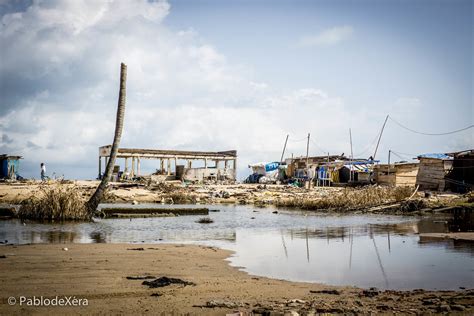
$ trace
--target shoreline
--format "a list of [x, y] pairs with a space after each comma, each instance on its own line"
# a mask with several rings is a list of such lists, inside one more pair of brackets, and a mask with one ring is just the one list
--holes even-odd
[[[227, 260], [233, 251], [199, 245], [177, 244], [32, 244], [0, 246], [0, 255], [5, 255], [0, 260], [0, 277], [2, 284], [0, 291], [0, 314], [21, 314], [33, 312], [41, 314], [56, 312], [72, 314], [128, 313], [147, 314], [165, 313], [190, 314], [223, 314], [238, 311], [264, 314], [268, 312], [283, 313], [287, 312], [308, 313], [426, 313], [439, 312], [470, 313], [474, 311], [474, 290], [438, 291], [415, 290], [409, 291], [386, 290], [382, 291], [345, 286], [333, 286], [314, 283], [294, 282], [255, 276], [231, 266]], [[42, 296], [51, 298], [57, 295], [62, 296], [68, 295], [88, 300], [88, 307], [55, 307], [9, 306], [7, 302], [9, 296]], [[128, 280], [127, 277], [145, 276], [178, 278], [196, 285], [173, 285], [152, 290], [141, 284], [144, 280]]]

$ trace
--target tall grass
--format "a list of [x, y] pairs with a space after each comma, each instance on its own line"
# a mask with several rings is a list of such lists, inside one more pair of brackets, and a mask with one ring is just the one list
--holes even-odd
[[335, 192], [328, 196], [320, 198], [306, 197], [295, 198], [277, 201], [276, 205], [280, 207], [291, 207], [309, 210], [328, 210], [347, 211], [375, 206], [391, 202], [398, 202], [410, 196], [412, 192], [412, 189], [408, 187], [394, 187], [367, 186], [360, 188], [346, 188], [339, 192]]
[[83, 220], [90, 219], [90, 215], [87, 211], [85, 204], [85, 199], [83, 198], [81, 190], [74, 186], [55, 184], [52, 185], [42, 185], [36, 193], [24, 201], [23, 201], [18, 213], [18, 217], [22, 219], [31, 219], [45, 221]]

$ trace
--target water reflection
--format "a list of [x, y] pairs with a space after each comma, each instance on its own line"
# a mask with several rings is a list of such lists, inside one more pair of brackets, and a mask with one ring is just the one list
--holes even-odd
[[278, 214], [272, 214], [273, 209], [256, 209], [250, 206], [219, 206], [220, 212], [209, 214], [215, 223], [203, 225], [196, 222], [199, 216], [188, 216], [164, 218], [124, 219], [109, 219], [88, 223], [39, 224], [34, 222], [0, 221], [0, 240], [7, 240], [11, 243], [142, 243], [177, 242], [206, 244], [234, 250], [236, 254], [229, 259], [232, 265], [238, 266], [253, 274], [299, 281], [321, 282], [331, 284], [400, 289], [423, 288], [455, 289], [460, 286], [474, 287], [474, 243], [446, 240], [420, 238], [417, 234], [422, 233], [472, 230], [472, 213], [435, 215], [423, 218], [379, 215], [330, 215], [278, 209]]

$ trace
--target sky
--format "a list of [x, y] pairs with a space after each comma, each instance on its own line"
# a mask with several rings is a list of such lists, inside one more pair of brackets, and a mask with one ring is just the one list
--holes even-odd
[[[242, 179], [249, 174], [248, 163], [279, 161], [286, 135], [290, 135], [285, 157], [306, 155], [306, 137], [310, 132], [309, 155], [351, 153], [349, 133], [351, 128], [354, 157], [367, 158], [374, 154], [378, 136], [386, 116], [390, 116], [382, 135], [376, 158], [384, 162], [392, 149], [392, 160], [409, 160], [418, 154], [448, 152], [474, 148], [474, 128], [443, 136], [431, 136], [414, 133], [400, 127], [397, 123], [423, 133], [445, 133], [474, 124], [473, 2], [460, 0], [362, 1], [162, 1], [128, 0], [119, 1], [51, 0], [46, 1], [0, 0], [0, 154], [22, 155], [20, 175], [29, 178], [39, 178], [41, 162], [45, 162], [48, 174], [63, 175], [69, 179], [92, 179], [98, 176], [98, 146], [112, 144], [118, 95], [120, 62], [128, 65], [126, 114], [121, 147], [137, 148], [218, 151], [235, 149], [238, 153], [238, 178]], [[155, 160], [142, 163], [143, 172], [152, 172], [159, 166]]]

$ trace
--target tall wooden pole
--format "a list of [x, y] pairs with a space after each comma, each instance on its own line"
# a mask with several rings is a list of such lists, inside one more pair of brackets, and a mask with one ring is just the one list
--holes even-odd
[[310, 137], [310, 133], [308, 133], [307, 144], [306, 162], [306, 168], [308, 168], [309, 156], [309, 145]]
[[385, 126], [389, 117], [389, 115], [387, 115], [381, 130], [378, 140], [376, 148], [374, 153], [373, 157], [374, 161], [375, 159], [379, 145], [384, 129]]
[[351, 128], [349, 128], [350, 139], [351, 153], [351, 159], [350, 176], [350, 181], [352, 181], [352, 172], [353, 168], [352, 164], [353, 160], [353, 148], [352, 141]]
[[387, 175], [391, 174], [390, 173], [390, 162], [391, 154], [391, 150], [389, 150], [388, 153], [388, 170]]
[[284, 154], [286, 149], [287, 143], [289, 136], [288, 134], [286, 137], [286, 138], [283, 149], [281, 157], [280, 162], [283, 162]]

